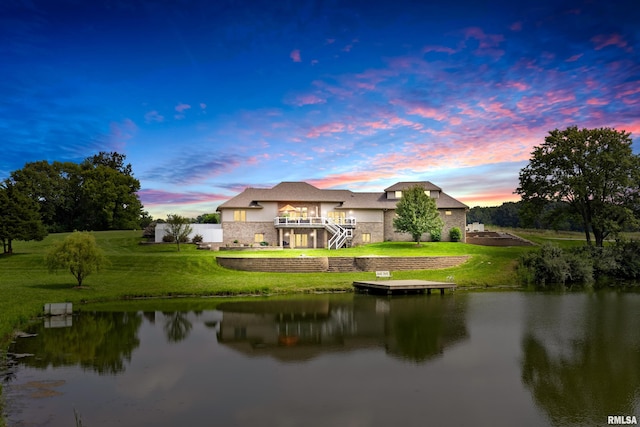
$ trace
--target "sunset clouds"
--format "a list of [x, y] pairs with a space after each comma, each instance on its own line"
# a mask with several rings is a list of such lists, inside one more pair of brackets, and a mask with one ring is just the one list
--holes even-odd
[[[122, 9], [100, 1], [82, 6], [63, 0], [39, 1], [25, 8], [17, 4], [0, 8], [6, 18], [0, 34], [7, 42], [0, 50], [6, 60], [0, 72], [0, 136], [3, 142], [0, 177], [37, 159], [78, 161], [99, 151], [123, 151], [142, 184], [141, 200], [154, 217], [179, 212], [193, 216], [214, 210], [219, 203], [247, 187], [267, 187], [282, 181], [303, 180], [322, 188], [348, 188], [360, 191], [379, 191], [398, 180], [430, 180], [470, 206], [514, 200], [519, 170], [524, 167], [534, 146], [542, 143], [549, 130], [575, 125], [582, 127], [610, 127], [640, 133], [640, 12], [633, 2], [548, 1], [544, 2], [467, 2], [459, 7], [400, 1], [388, 8], [374, 3], [363, 7], [340, 1], [276, 5], [268, 2], [251, 8], [223, 0], [218, 6], [200, 0], [183, 9], [170, 6], [145, 7], [125, 0]], [[61, 11], [73, 9], [73, 18]]]

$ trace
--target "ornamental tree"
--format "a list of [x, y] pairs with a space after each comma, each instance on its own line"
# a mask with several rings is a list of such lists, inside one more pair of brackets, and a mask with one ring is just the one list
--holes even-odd
[[167, 216], [165, 235], [170, 236], [177, 245], [177, 250], [180, 251], [180, 243], [188, 241], [188, 236], [193, 230], [190, 224], [190, 220], [186, 218], [175, 214], [171, 214]]
[[416, 185], [402, 192], [402, 197], [396, 207], [396, 216], [393, 221], [394, 227], [397, 231], [410, 233], [414, 242], [419, 246], [421, 238], [424, 233], [432, 233], [441, 231], [444, 224], [438, 212], [435, 200], [426, 193], [424, 187]]
[[103, 253], [97, 245], [94, 236], [87, 232], [78, 232], [76, 231], [54, 246], [46, 255], [46, 263], [50, 272], [54, 272], [60, 269], [68, 269], [71, 274], [76, 278], [78, 287], [81, 287], [86, 277], [90, 274], [99, 271], [106, 262]]

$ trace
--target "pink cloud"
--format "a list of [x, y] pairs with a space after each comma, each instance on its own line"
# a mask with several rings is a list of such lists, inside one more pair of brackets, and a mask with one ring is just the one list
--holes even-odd
[[312, 127], [308, 132], [306, 136], [310, 138], [316, 138], [320, 136], [335, 133], [339, 133], [345, 131], [347, 128], [344, 123], [336, 122], [331, 123], [327, 123], [319, 126]]
[[600, 50], [606, 47], [611, 46], [615, 46], [628, 51], [632, 51], [633, 50], [628, 44], [626, 40], [624, 40], [622, 36], [614, 33], [615, 34], [609, 34], [607, 35], [603, 34], [595, 36], [591, 39], [595, 46], [594, 45], [595, 50]]
[[297, 96], [292, 100], [287, 103], [300, 107], [307, 105], [323, 104], [326, 103], [326, 99], [321, 97], [314, 94], [307, 94], [305, 95], [301, 95]]
[[422, 50], [423, 53], [427, 53], [432, 52], [442, 53], [453, 54], [457, 52], [457, 51], [449, 47], [444, 46], [432, 45], [428, 45], [430, 46], [425, 46]]
[[509, 29], [513, 31], [521, 31], [523, 27], [523, 25], [521, 21], [517, 21], [510, 25]]
[[593, 105], [597, 106], [608, 105], [609, 103], [610, 102], [602, 99], [595, 98], [591, 98], [586, 101], [586, 103], [589, 105]]
[[496, 34], [486, 34], [481, 28], [475, 27], [471, 27], [464, 30], [464, 34], [466, 39], [472, 38], [477, 40], [479, 44], [478, 48], [475, 52], [480, 55], [487, 55], [495, 57], [499, 57], [503, 55], [504, 51], [496, 48], [505, 40], [504, 35]]
[[580, 53], [581, 54], [576, 54], [572, 56], [565, 60], [565, 62], [574, 62], [581, 58], [584, 54]]
[[290, 57], [293, 61], [294, 62], [301, 62], [301, 55], [300, 50], [296, 49], [295, 49], [290, 53]]

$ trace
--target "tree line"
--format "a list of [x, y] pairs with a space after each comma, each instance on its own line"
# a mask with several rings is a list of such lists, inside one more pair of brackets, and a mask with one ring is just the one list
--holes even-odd
[[12, 253], [12, 240], [40, 240], [50, 232], [67, 232], [75, 230], [90, 230], [97, 231], [140, 228], [148, 217], [137, 194], [140, 189], [140, 181], [134, 177], [131, 165], [125, 162], [127, 156], [114, 152], [101, 152], [87, 158], [80, 163], [39, 161], [27, 163], [23, 168], [12, 172], [9, 177], [0, 183], [0, 239], [5, 253]]

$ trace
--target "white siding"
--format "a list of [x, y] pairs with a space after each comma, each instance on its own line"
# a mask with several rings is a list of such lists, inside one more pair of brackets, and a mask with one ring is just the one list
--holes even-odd
[[[193, 230], [189, 235], [190, 240], [197, 234], [203, 235], [203, 242], [219, 243], [223, 242], [223, 234], [221, 224], [190, 224]], [[155, 230], [155, 242], [157, 243], [162, 242], [162, 238], [166, 233], [167, 224], [157, 224]]]

